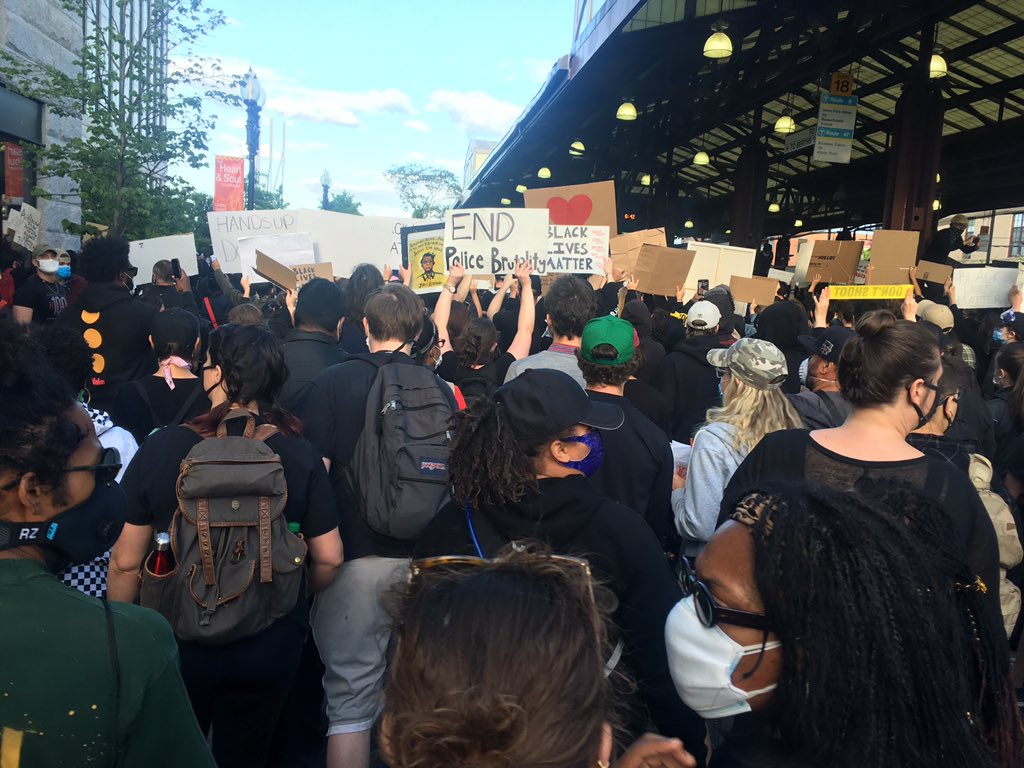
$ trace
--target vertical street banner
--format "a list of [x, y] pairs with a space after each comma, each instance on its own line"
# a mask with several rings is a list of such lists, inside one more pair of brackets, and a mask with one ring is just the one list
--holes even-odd
[[850, 163], [857, 114], [858, 96], [838, 96], [822, 92], [820, 103], [814, 149], [813, 160], [836, 163]]
[[214, 212], [239, 211], [244, 210], [244, 158], [218, 155], [215, 160]]
[[4, 183], [3, 195], [14, 201], [21, 201], [24, 197], [24, 185], [25, 185], [22, 147], [18, 144], [3, 141]]

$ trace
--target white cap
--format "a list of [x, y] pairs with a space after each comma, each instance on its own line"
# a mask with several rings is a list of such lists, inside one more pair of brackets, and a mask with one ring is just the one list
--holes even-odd
[[700, 329], [712, 328], [719, 325], [721, 318], [721, 312], [712, 302], [703, 300], [697, 302], [692, 305], [687, 315], [686, 323], [688, 327]]

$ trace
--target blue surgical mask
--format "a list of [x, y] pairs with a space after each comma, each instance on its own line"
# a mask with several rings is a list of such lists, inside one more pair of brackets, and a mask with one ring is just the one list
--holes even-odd
[[56, 274], [60, 280], [66, 280], [70, 278], [71, 274], [71, 267], [66, 265], [59, 267]]
[[589, 447], [589, 453], [581, 460], [577, 461], [561, 462], [563, 466], [580, 471], [586, 477], [591, 477], [597, 472], [601, 465], [603, 458], [603, 440], [599, 431], [593, 430], [582, 435], [564, 438], [561, 442], [579, 442]]
[[1001, 346], [1002, 345], [1006, 344], [1007, 340], [1005, 330], [1001, 328], [998, 328], [993, 331], [992, 336], [994, 342]]

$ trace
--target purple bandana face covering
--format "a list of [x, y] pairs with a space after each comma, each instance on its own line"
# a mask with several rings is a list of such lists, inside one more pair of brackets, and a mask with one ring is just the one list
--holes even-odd
[[589, 449], [589, 453], [580, 461], [561, 462], [563, 466], [580, 471], [586, 478], [594, 475], [601, 465], [603, 458], [603, 442], [600, 432], [593, 430], [585, 434], [578, 436], [564, 438], [561, 442], [577, 442], [586, 445]]

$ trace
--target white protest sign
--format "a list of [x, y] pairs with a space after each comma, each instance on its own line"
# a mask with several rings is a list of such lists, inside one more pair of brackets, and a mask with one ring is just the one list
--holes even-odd
[[4, 220], [3, 232], [13, 231], [17, 229], [21, 214], [17, 209], [11, 208], [9, 211], [7, 219]]
[[688, 294], [696, 293], [698, 280], [708, 280], [709, 289], [721, 284], [729, 285], [732, 276], [745, 277], [752, 277], [756, 250], [720, 244], [691, 241], [684, 245], [686, 249], [694, 252], [696, 256], [687, 274], [685, 287]]
[[238, 242], [238, 253], [246, 275], [253, 281], [260, 281], [260, 276], [255, 273], [257, 249], [280, 264], [287, 266], [295, 266], [317, 263], [314, 243], [311, 235], [306, 232], [298, 232], [275, 235], [262, 235], [240, 238]]
[[768, 271], [768, 276], [776, 280], [783, 282], [788, 285], [794, 281], [795, 273], [770, 267]]
[[130, 243], [129, 257], [132, 265], [138, 268], [137, 283], [141, 285], [151, 283], [153, 267], [158, 261], [178, 259], [184, 271], [190, 275], [195, 275], [198, 269], [194, 236], [192, 233], [182, 234], [134, 241]]
[[572, 225], [548, 225], [548, 247], [547, 256], [535, 271], [539, 275], [555, 273], [599, 274], [603, 272], [603, 260], [608, 256], [609, 240], [609, 226]]
[[797, 259], [795, 267], [795, 274], [797, 283], [802, 283], [807, 281], [807, 273], [809, 266], [813, 249], [813, 241], [801, 241], [798, 246]]
[[546, 209], [458, 209], [446, 211], [444, 236], [446, 265], [457, 259], [469, 274], [506, 274], [514, 272], [518, 260], [528, 260], [534, 267], [534, 271], [539, 274], [547, 256], [548, 226], [548, 213]]
[[385, 262], [395, 266], [401, 263], [401, 227], [406, 226], [428, 224], [429, 220], [383, 217], [359, 216], [328, 211], [299, 209], [290, 210], [211, 212], [207, 214], [215, 256], [226, 273], [243, 272], [243, 266], [252, 268], [253, 263], [243, 264], [239, 252], [239, 240], [246, 237], [300, 233], [309, 233], [313, 240], [317, 263], [332, 263], [334, 275], [347, 276], [359, 263], [370, 262], [381, 268]]
[[953, 270], [953, 284], [956, 291], [957, 305], [960, 309], [1003, 308], [1010, 305], [1009, 290], [1018, 283], [1019, 268], [982, 267], [972, 268], [962, 267]]
[[34, 249], [38, 243], [42, 227], [42, 213], [37, 209], [26, 203], [22, 203], [20, 212], [12, 240], [15, 245], [19, 245], [30, 251]]

